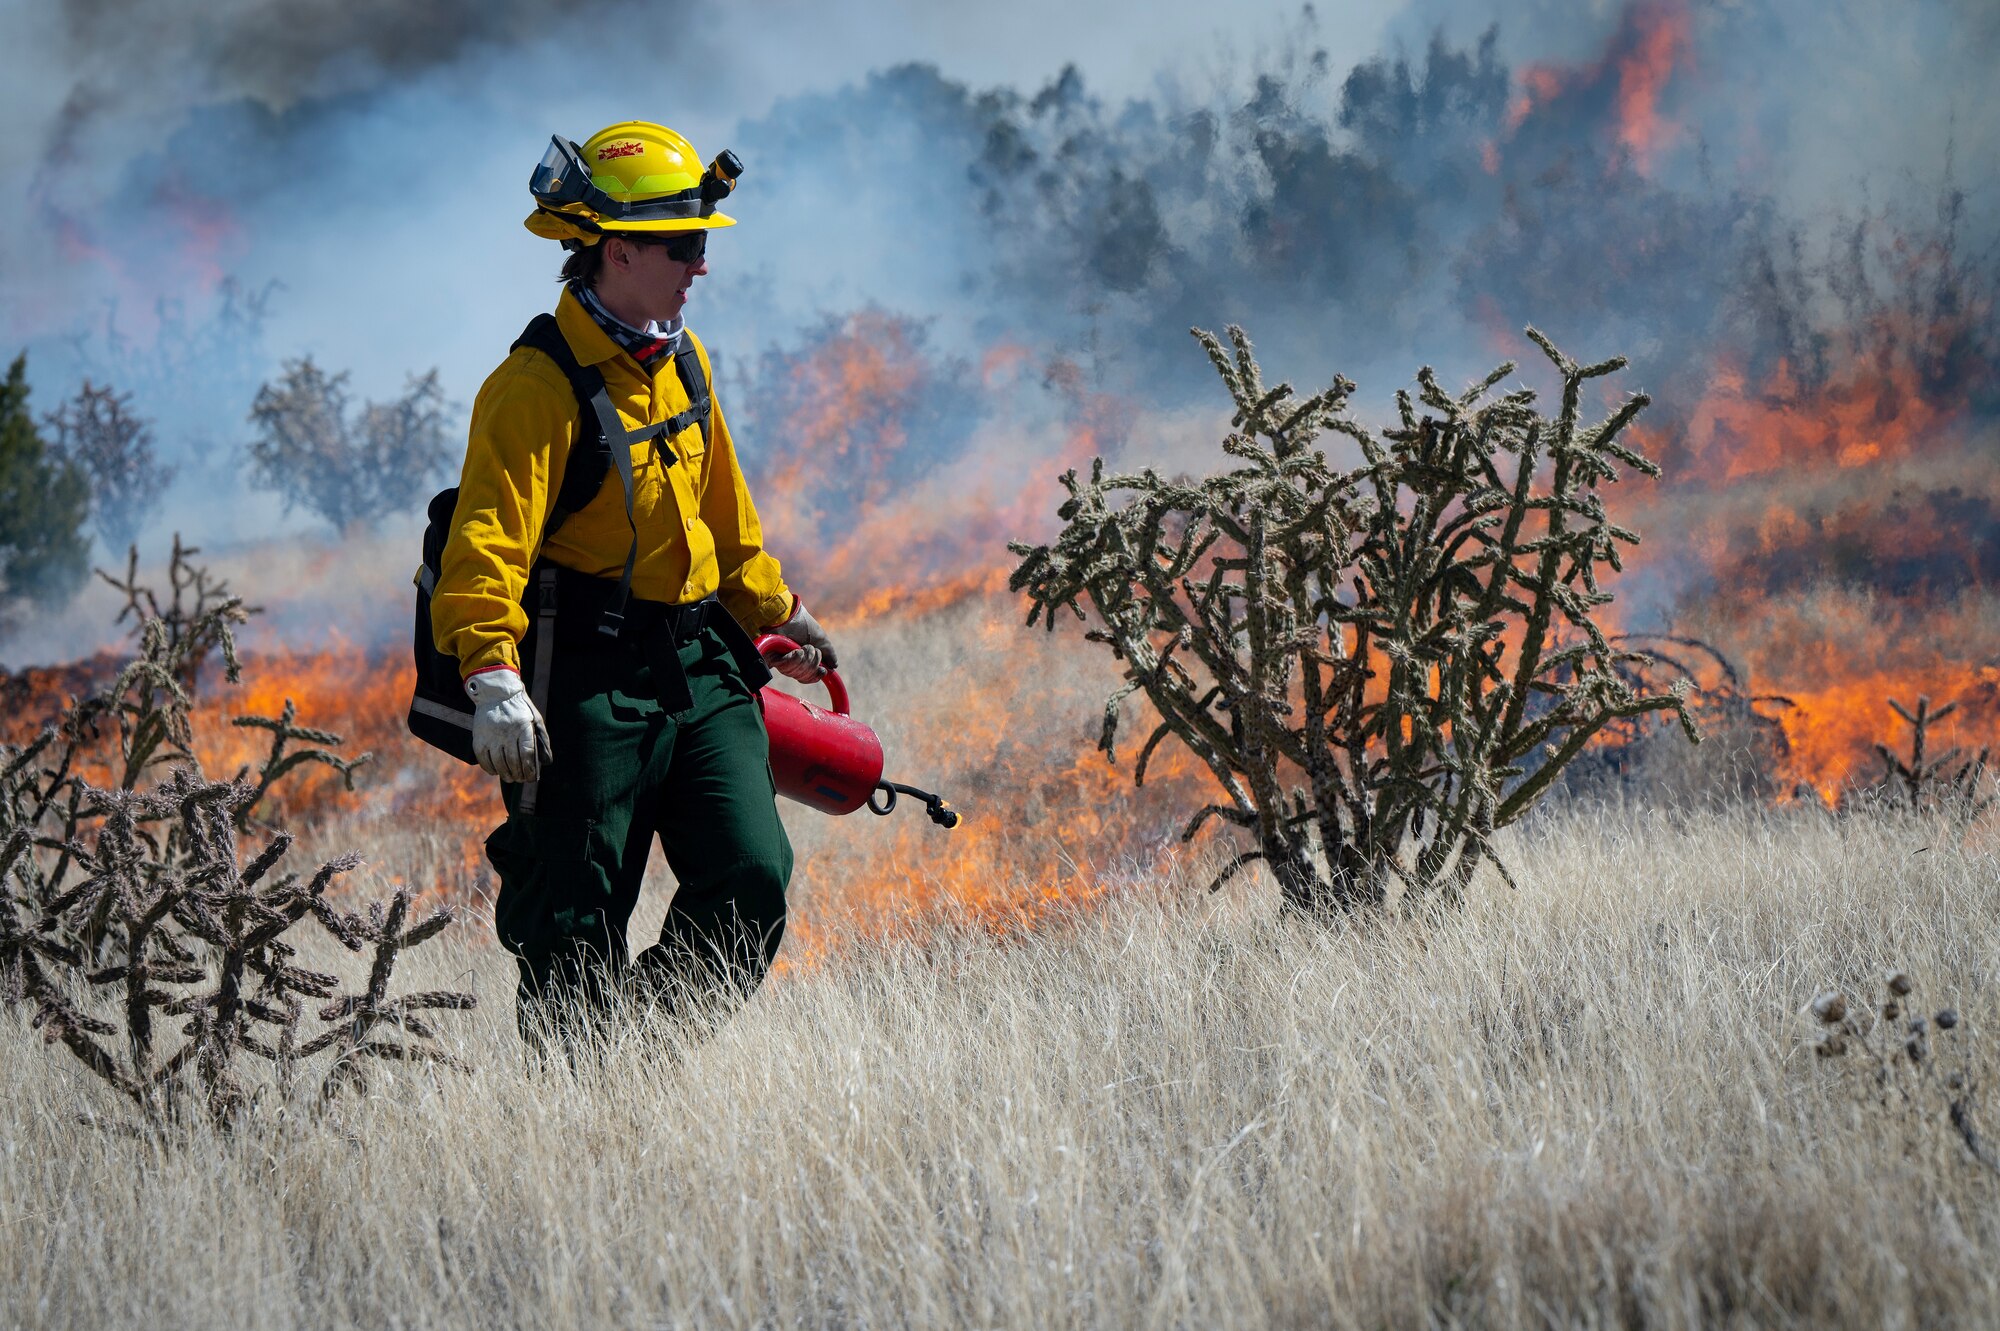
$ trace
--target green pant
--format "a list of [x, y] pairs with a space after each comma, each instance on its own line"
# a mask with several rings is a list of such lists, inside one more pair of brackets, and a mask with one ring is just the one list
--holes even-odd
[[[532, 1031], [536, 1019], [601, 1004], [629, 976], [671, 1003], [693, 995], [721, 1001], [752, 988], [768, 970], [781, 940], [793, 853], [777, 812], [759, 701], [715, 630], [706, 629], [679, 650], [695, 705], [677, 717], [664, 712], [654, 671], [635, 648], [556, 652], [544, 709], [554, 758], [533, 787], [502, 783], [509, 818], [485, 843], [501, 884], [494, 914], [500, 942], [519, 959], [522, 1029]], [[626, 931], [656, 832], [678, 885], [657, 944], [628, 963]], [[523, 793], [532, 790], [532, 811], [523, 810]]]

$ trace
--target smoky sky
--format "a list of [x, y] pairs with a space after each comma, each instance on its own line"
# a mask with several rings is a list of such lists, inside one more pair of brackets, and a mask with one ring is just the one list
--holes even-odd
[[276, 107], [333, 92], [352, 91], [465, 58], [478, 48], [535, 39], [562, 25], [586, 22], [611, 9], [611, 0], [432, 0], [416, 6], [393, 0], [202, 0], [198, 3], [135, 3], [131, 0], [64, 0], [60, 7], [61, 50], [75, 78], [73, 100], [112, 113], [124, 102], [142, 103], [188, 91], [218, 99], [245, 97]]
[[632, 115], [674, 123], [706, 153], [734, 146], [750, 168], [689, 314], [726, 366], [778, 363], [828, 318], [871, 306], [920, 320], [939, 356], [966, 359], [1003, 342], [1080, 365], [1096, 386], [1169, 408], [1212, 394], [1187, 327], [1245, 323], [1277, 372], [1314, 384], [1342, 371], [1383, 394], [1424, 360], [1466, 378], [1521, 350], [1519, 327], [1532, 320], [1580, 355], [1631, 354], [1643, 387], [1672, 387], [1718, 338], [1808, 350], [1842, 314], [1832, 275], [1844, 236], [1956, 194], [1963, 250], [1991, 249], [1996, 219], [1996, 132], [1983, 98], [1996, 23], [1979, 0], [1479, 4], [1453, 0], [1230, 13], [1190, 4], [1079, 9], [1033, 0], [1003, 18], [885, 0], [836, 8], [781, 0], [730, 9], [621, 0], [458, 0], [432, 5], [223, 2], [17, 7], [0, 19], [10, 67], [0, 105], [23, 129], [3, 151], [30, 188], [0, 202], [0, 332], [31, 351], [31, 378], [46, 397], [88, 372], [134, 390], [182, 472], [175, 504], [231, 498], [200, 518], [226, 537], [282, 532], [277, 507], [243, 491], [236, 462], [248, 399], [284, 358], [310, 354], [378, 397], [434, 366], [462, 405], [528, 317], [552, 302], [557, 254], [523, 230], [526, 174], [553, 131], [575, 137]]

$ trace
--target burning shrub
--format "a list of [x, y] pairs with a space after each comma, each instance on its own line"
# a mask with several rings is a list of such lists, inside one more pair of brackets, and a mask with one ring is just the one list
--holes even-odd
[[[294, 741], [338, 745], [339, 737], [297, 727], [289, 706], [283, 718], [243, 718], [273, 733], [271, 750], [253, 783], [247, 768], [227, 783], [208, 780], [194, 756], [189, 687], [207, 653], [221, 651], [231, 683], [239, 678], [232, 627], [248, 617], [242, 602], [196, 567], [176, 540], [167, 606], [127, 574], [128, 612], [137, 615], [138, 652], [112, 682], [69, 706], [25, 746], [0, 746], [0, 1001], [31, 1010], [33, 1023], [133, 1105], [149, 1127], [201, 1116], [226, 1129], [237, 1123], [253, 1100], [241, 1074], [245, 1053], [271, 1062], [281, 1099], [289, 1098], [309, 1059], [324, 1055], [315, 1103], [327, 1106], [344, 1085], [363, 1085], [368, 1060], [452, 1062], [421, 1015], [431, 1010], [470, 1008], [473, 998], [456, 992], [388, 996], [389, 982], [399, 953], [438, 934], [453, 918], [448, 908], [409, 925], [410, 892], [358, 916], [339, 912], [325, 899], [326, 889], [359, 858], [338, 856], [307, 877], [277, 871], [294, 838], [278, 830], [246, 862], [241, 841], [253, 809], [274, 783], [305, 760], [354, 765], [320, 748], [286, 751]], [[341, 947], [373, 954], [365, 983], [344, 994], [338, 977], [297, 964], [302, 940], [294, 930], [310, 915]], [[307, 1001], [318, 1001], [319, 1032], [301, 1031]], [[184, 1019], [177, 1041], [161, 1028], [171, 1019]]]
[[261, 386], [249, 414], [259, 436], [248, 445], [253, 485], [281, 494], [287, 512], [303, 505], [344, 532], [356, 526], [369, 526], [383, 515], [411, 510], [431, 496], [435, 474], [450, 459], [444, 431], [445, 403], [436, 370], [411, 381], [404, 395], [391, 403], [367, 403], [356, 421], [349, 417], [346, 373], [329, 376], [308, 357], [287, 363], [281, 381]]
[[[1021, 545], [1011, 586], [1031, 597], [1030, 626], [1088, 600], [1098, 622], [1087, 634], [1126, 664], [1124, 686], [1107, 702], [1100, 747], [1111, 753], [1124, 697], [1142, 690], [1161, 718], [1137, 758], [1135, 782], [1162, 741], [1178, 738], [1207, 766], [1227, 798], [1196, 813], [1183, 838], [1214, 816], [1256, 835], [1216, 881], [1259, 858], [1270, 864], [1288, 905], [1313, 910], [1381, 904], [1393, 879], [1412, 902], [1435, 890], [1454, 899], [1491, 852], [1491, 832], [1522, 817], [1593, 737], [1615, 719], [1672, 711], [1694, 739], [1681, 681], [1665, 692], [1641, 692], [1626, 666], [1645, 657], [1613, 647], [1595, 617], [1612, 599], [1598, 578], [1638, 536], [1610, 521], [1599, 490], [1625, 467], [1657, 476], [1657, 467], [1618, 438], [1649, 399], [1637, 394], [1595, 425], [1580, 421], [1582, 384], [1623, 367], [1622, 357], [1583, 367], [1528, 329], [1563, 379], [1557, 416], [1542, 417], [1529, 390], [1489, 396], [1515, 366], [1508, 363], [1454, 398], [1426, 367], [1417, 375], [1424, 415], [1399, 391], [1399, 426], [1378, 436], [1348, 417], [1349, 380], [1299, 402], [1287, 383], [1267, 389], [1243, 331], [1231, 326], [1234, 357], [1210, 334], [1195, 330], [1237, 406], [1223, 450], [1242, 465], [1198, 481], [1106, 473], [1098, 458], [1087, 483], [1066, 472], [1063, 529], [1052, 545]], [[1351, 437], [1364, 456], [1361, 467], [1340, 472], [1313, 443], [1327, 429]]]

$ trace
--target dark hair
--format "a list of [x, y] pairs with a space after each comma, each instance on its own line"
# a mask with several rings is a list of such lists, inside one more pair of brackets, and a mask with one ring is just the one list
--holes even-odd
[[566, 284], [576, 283], [586, 288], [594, 286], [603, 268], [604, 256], [604, 243], [601, 238], [597, 243], [581, 247], [567, 254], [558, 278]]

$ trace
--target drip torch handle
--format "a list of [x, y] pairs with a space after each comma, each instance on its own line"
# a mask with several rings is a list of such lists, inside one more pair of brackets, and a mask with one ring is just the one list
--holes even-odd
[[[824, 667], [819, 681], [825, 685], [828, 691], [831, 711], [839, 715], [850, 715], [849, 695], [837, 670]], [[768, 662], [774, 657], [798, 650], [798, 644], [792, 640], [777, 634], [764, 634], [755, 639], [755, 646], [760, 655]]]

